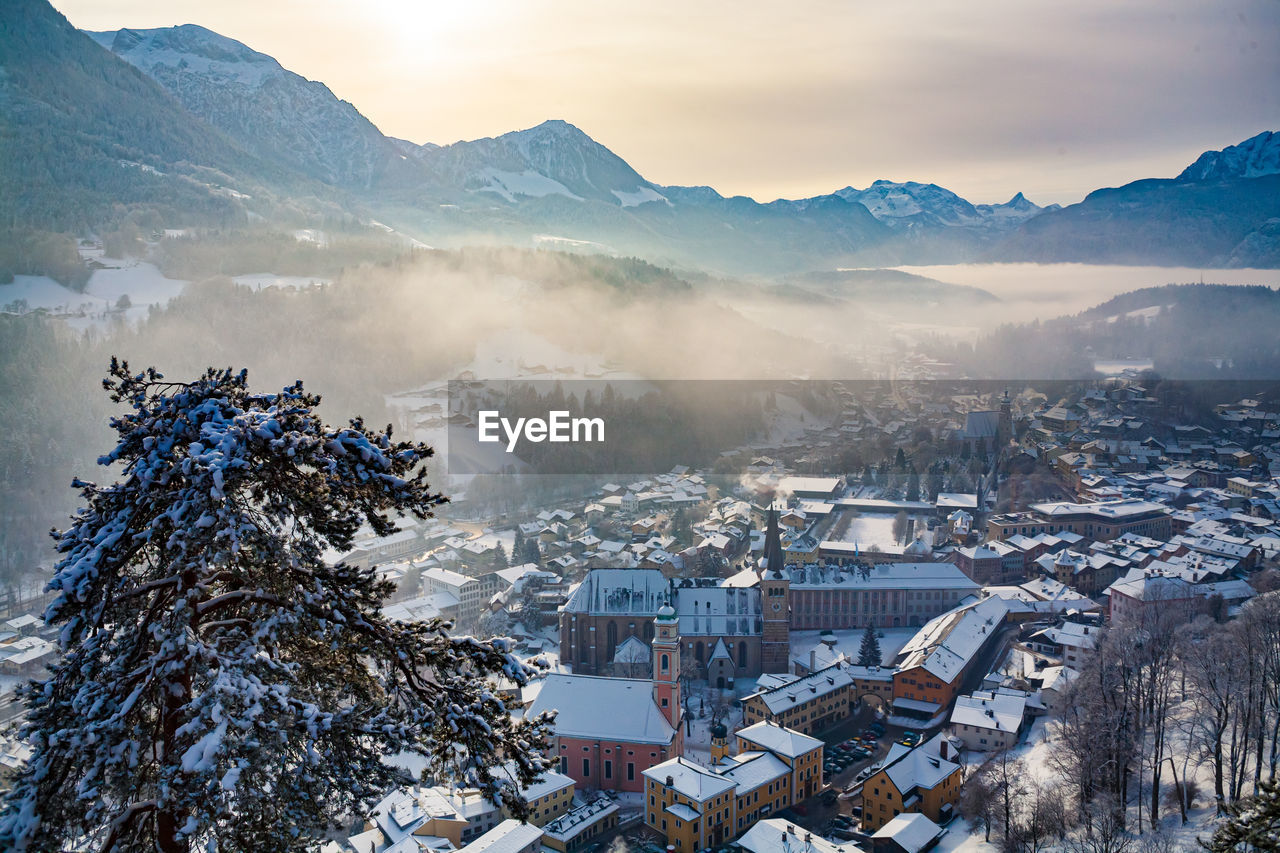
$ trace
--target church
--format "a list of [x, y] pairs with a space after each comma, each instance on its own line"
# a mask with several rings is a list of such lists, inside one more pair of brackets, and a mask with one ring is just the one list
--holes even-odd
[[573, 674], [551, 674], [545, 678], [525, 715], [535, 715], [543, 711], [557, 710], [552, 747], [559, 759], [559, 770], [584, 788], [637, 792], [644, 790], [644, 771], [683, 754], [682, 706], [679, 680], [682, 650], [678, 615], [673, 607], [665, 603], [658, 607], [652, 623], [652, 679], [623, 678]]
[[773, 510], [768, 518], [764, 567], [759, 584], [731, 585], [717, 578], [665, 578], [658, 569], [593, 569], [560, 609], [560, 659], [577, 673], [595, 675], [635, 675], [636, 644], [653, 642], [657, 610], [669, 601], [679, 619], [684, 654], [699, 664], [701, 676], [720, 688], [731, 687], [735, 678], [756, 676], [763, 672], [787, 672], [790, 619], [785, 561], [777, 515]]

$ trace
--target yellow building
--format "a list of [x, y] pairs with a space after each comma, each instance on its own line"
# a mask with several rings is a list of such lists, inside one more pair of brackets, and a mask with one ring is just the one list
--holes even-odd
[[945, 822], [951, 816], [959, 797], [961, 781], [961, 769], [955, 749], [945, 735], [938, 735], [914, 749], [895, 743], [878, 771], [866, 780], [862, 789], [863, 805], [863, 830], [873, 833], [901, 814], [920, 813], [935, 822]]
[[679, 757], [645, 770], [645, 825], [662, 836], [679, 853], [690, 853], [725, 843], [766, 817], [820, 791], [823, 742], [767, 722], [737, 732], [738, 754], [723, 757], [710, 768]]
[[762, 722], [740, 730], [736, 733], [738, 754], [743, 754], [753, 751], [766, 751], [778, 757], [792, 769], [791, 789], [796, 803], [820, 793], [822, 787], [823, 741], [772, 722]]
[[[521, 794], [527, 803], [529, 811], [527, 823], [542, 827], [570, 811], [575, 791], [575, 782], [569, 776], [547, 769], [536, 782], [521, 788]], [[513, 815], [504, 807], [502, 817], [510, 819]], [[515, 773], [514, 766], [506, 771], [514, 779]]]
[[595, 800], [568, 812], [541, 827], [544, 832], [543, 845], [560, 853], [572, 853], [590, 844], [601, 835], [617, 828], [619, 821], [619, 807], [607, 797], [601, 796]]
[[830, 728], [849, 717], [860, 701], [865, 699], [887, 706], [894, 698], [893, 669], [885, 667], [861, 667], [842, 661], [831, 666], [756, 693], [743, 699], [744, 722], [748, 725], [766, 721], [806, 734], [812, 734]]

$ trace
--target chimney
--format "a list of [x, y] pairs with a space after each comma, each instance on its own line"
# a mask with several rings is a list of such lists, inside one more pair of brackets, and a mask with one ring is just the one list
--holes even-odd
[[810, 650], [809, 661], [809, 667], [811, 673], [817, 669], [816, 664], [816, 648]]
[[939, 748], [940, 757], [945, 760], [948, 758], [949, 744], [945, 738], [940, 741], [940, 750]]

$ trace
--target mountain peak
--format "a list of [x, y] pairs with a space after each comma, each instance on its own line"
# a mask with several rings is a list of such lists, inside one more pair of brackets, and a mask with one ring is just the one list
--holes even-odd
[[538, 141], [548, 144], [599, 145], [590, 136], [573, 124], [561, 119], [549, 119], [533, 127], [504, 134], [498, 138], [516, 141]]
[[241, 42], [195, 24], [186, 24], [167, 28], [141, 29], [126, 29], [85, 33], [104, 47], [155, 78], [165, 71], [196, 73], [227, 82], [257, 87], [268, 79], [288, 73], [274, 58], [254, 50]]
[[1280, 173], [1280, 133], [1265, 131], [1238, 144], [1227, 147], [1219, 151], [1206, 151], [1175, 179], [1182, 182], [1209, 181], [1240, 178], [1251, 178]]

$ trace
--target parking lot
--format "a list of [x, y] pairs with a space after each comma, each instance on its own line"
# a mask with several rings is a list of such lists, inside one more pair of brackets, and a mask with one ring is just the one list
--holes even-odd
[[[857, 740], [877, 719], [873, 708], [863, 707], [835, 728], [820, 734], [825, 743], [824, 760], [829, 763], [835, 758], [841, 766], [833, 767], [834, 773], [823, 776], [827, 786], [825, 791], [777, 815], [823, 837], [839, 840], [859, 824], [857, 811], [861, 806], [861, 795], [843, 799], [839, 795], [861, 777], [869, 776], [873, 765], [882, 760], [892, 744], [903, 737], [905, 729], [878, 720], [884, 731], [873, 743]], [[869, 755], [858, 757], [852, 750], [857, 744], [871, 750]]]

